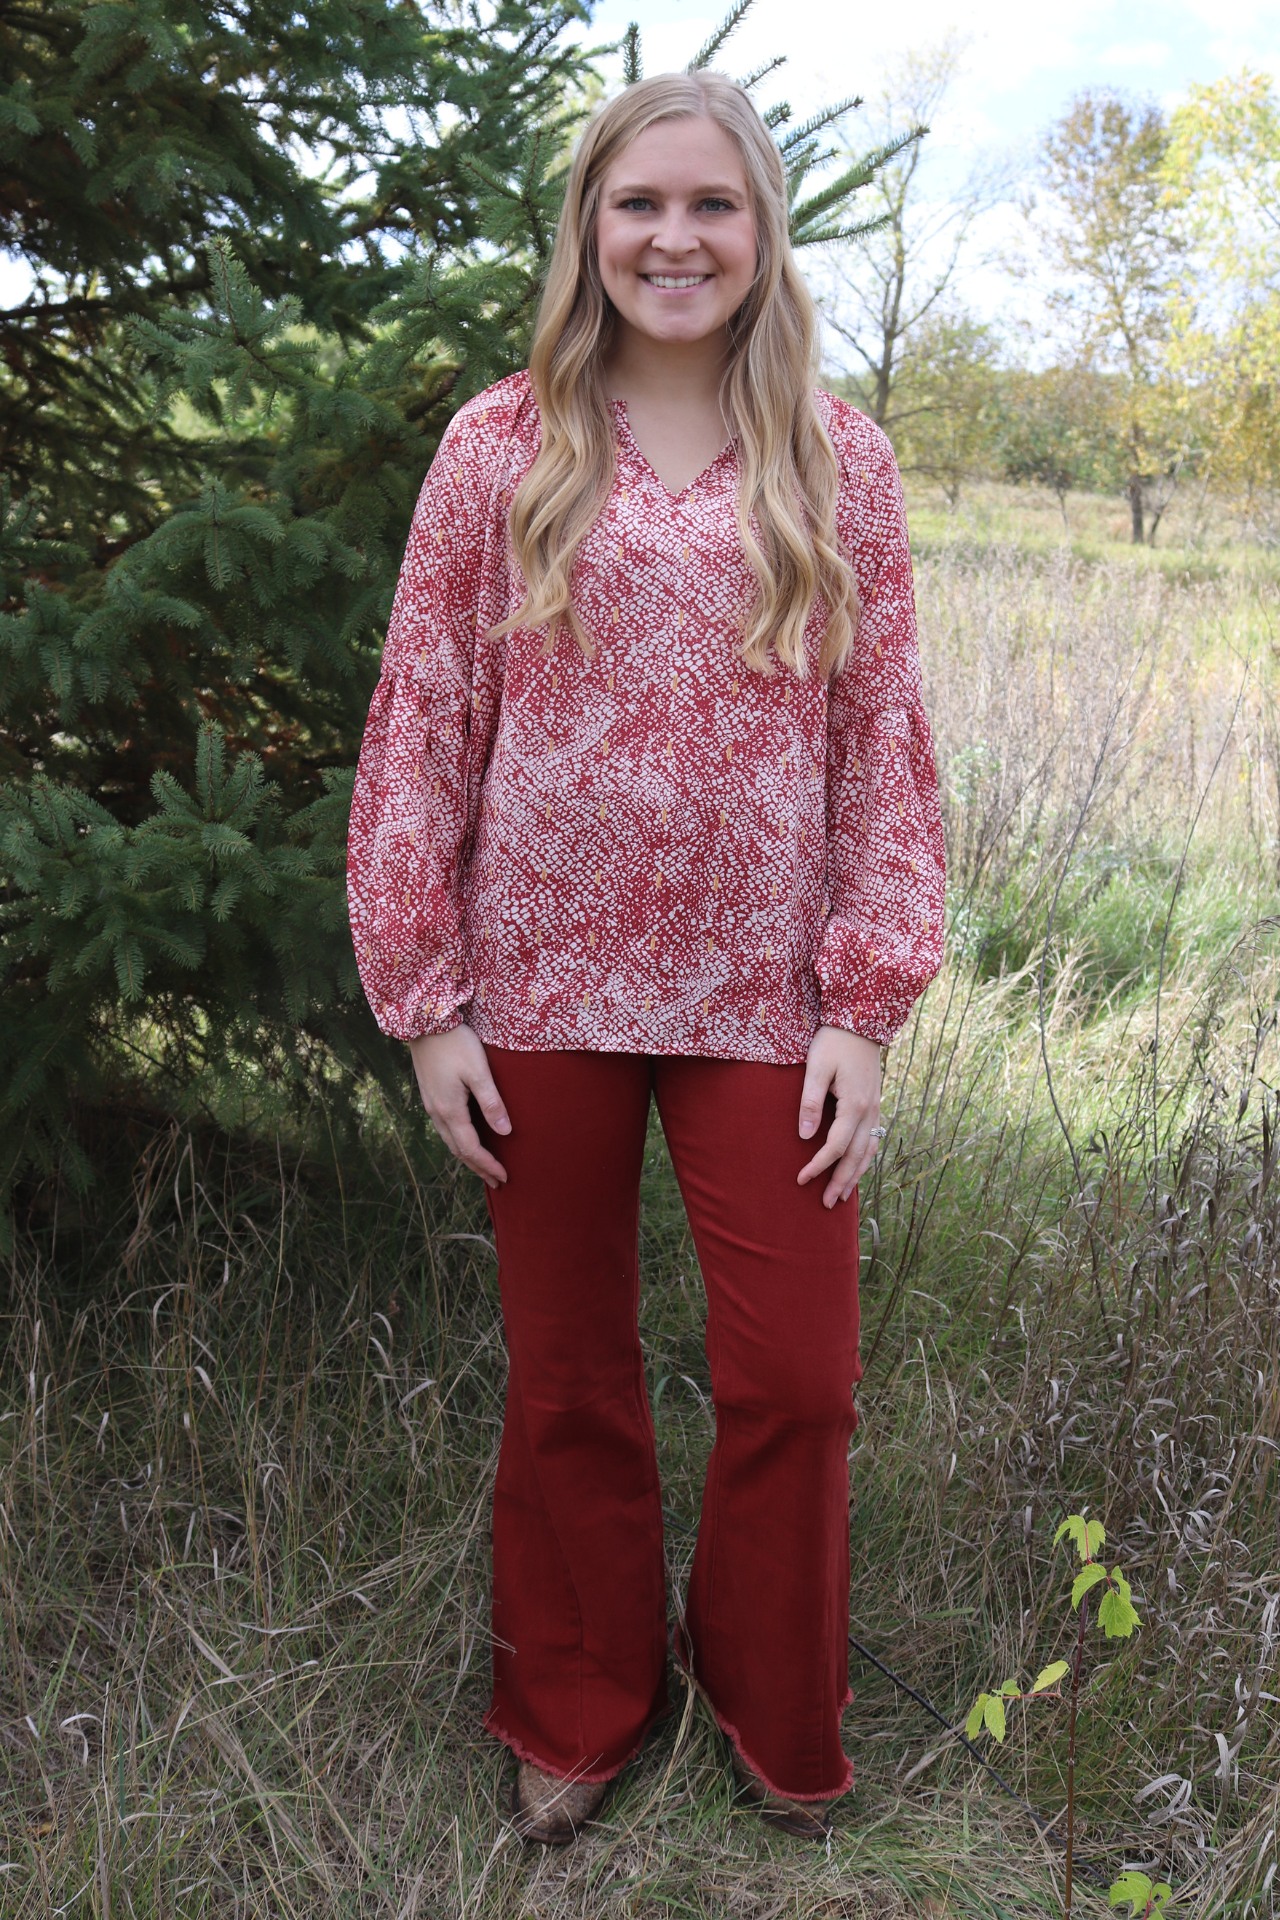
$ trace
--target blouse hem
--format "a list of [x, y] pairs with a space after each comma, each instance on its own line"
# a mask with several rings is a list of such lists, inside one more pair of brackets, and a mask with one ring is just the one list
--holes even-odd
[[804, 1065], [817, 1027], [816, 1021], [807, 1034], [798, 1034], [792, 1042], [769, 1045], [747, 1030], [712, 1035], [695, 1027], [658, 1033], [640, 1033], [631, 1028], [614, 1029], [593, 1024], [589, 1036], [570, 1023], [552, 1021], [532, 1029], [528, 1027], [509, 1028], [498, 1022], [489, 1022], [473, 1008], [468, 1020], [482, 1044], [513, 1052], [590, 1052], [719, 1059], [783, 1066]]

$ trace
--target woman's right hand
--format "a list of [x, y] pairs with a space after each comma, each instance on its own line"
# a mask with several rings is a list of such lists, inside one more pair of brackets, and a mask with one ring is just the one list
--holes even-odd
[[506, 1169], [483, 1147], [471, 1117], [468, 1100], [472, 1095], [493, 1132], [504, 1135], [511, 1131], [510, 1120], [492, 1077], [482, 1043], [472, 1029], [465, 1024], [445, 1033], [420, 1037], [408, 1042], [424, 1107], [448, 1149], [493, 1189], [507, 1180]]

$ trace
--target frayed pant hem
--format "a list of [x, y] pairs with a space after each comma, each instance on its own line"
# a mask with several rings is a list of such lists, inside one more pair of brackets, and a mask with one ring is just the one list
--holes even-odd
[[591, 1763], [567, 1769], [561, 1765], [550, 1762], [526, 1746], [524, 1742], [499, 1725], [492, 1708], [484, 1715], [482, 1723], [488, 1733], [507, 1747], [517, 1760], [531, 1765], [551, 1777], [567, 1781], [597, 1784], [614, 1779], [637, 1757], [654, 1726], [669, 1714], [670, 1706], [665, 1706], [650, 1717], [634, 1746], [616, 1763], [602, 1765], [603, 1755]]
[[[798, 1804], [834, 1802], [848, 1793], [853, 1784], [853, 1763], [845, 1755], [845, 1772], [841, 1785], [816, 1792], [797, 1792], [773, 1782], [765, 1770], [746, 1750], [737, 1729], [719, 1713], [703, 1689], [699, 1689], [719, 1729], [729, 1741], [740, 1760], [762, 1783], [769, 1792], [779, 1798]], [[850, 1693], [841, 1705], [847, 1705], [852, 1697]]]
[[[696, 1677], [687, 1627], [682, 1616], [673, 1634], [673, 1652], [681, 1671], [703, 1701], [720, 1731], [725, 1735], [738, 1757], [772, 1794], [795, 1803], [831, 1803], [851, 1791], [854, 1775], [853, 1762], [845, 1755], [845, 1772], [842, 1784], [834, 1788], [817, 1792], [795, 1793], [776, 1784], [767, 1773], [746, 1751], [737, 1728], [721, 1714], [703, 1683]], [[853, 1700], [852, 1689], [847, 1685], [840, 1703], [841, 1714]]]

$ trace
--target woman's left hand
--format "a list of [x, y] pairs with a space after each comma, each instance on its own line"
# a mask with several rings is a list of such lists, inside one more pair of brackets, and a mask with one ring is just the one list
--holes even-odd
[[815, 1036], [808, 1051], [799, 1118], [800, 1138], [811, 1139], [819, 1127], [827, 1094], [834, 1094], [837, 1109], [825, 1143], [797, 1177], [803, 1185], [832, 1168], [822, 1204], [829, 1209], [850, 1196], [878, 1149], [878, 1138], [872, 1138], [872, 1129], [878, 1127], [880, 1111], [880, 1048], [877, 1043], [836, 1027], [822, 1026]]

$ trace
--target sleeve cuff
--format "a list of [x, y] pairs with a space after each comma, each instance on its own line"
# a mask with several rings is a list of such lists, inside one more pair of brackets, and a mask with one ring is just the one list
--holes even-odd
[[830, 927], [816, 965], [820, 988], [820, 1012], [823, 1023], [850, 1031], [883, 1046], [891, 1044], [906, 1023], [914, 1005], [938, 971], [943, 957], [940, 934], [926, 946], [918, 945], [888, 956], [869, 946], [865, 934], [855, 938], [849, 927]]
[[466, 1022], [471, 993], [469, 986], [466, 991], [454, 990], [444, 997], [415, 997], [407, 1002], [394, 1003], [372, 1002], [378, 1025], [388, 1037], [408, 1041], [452, 1031]]
[[914, 1000], [908, 1000], [901, 1006], [890, 1008], [869, 1000], [835, 1005], [823, 1000], [821, 1007], [821, 1024], [847, 1031], [883, 1047], [888, 1047], [897, 1036], [909, 1015]]

